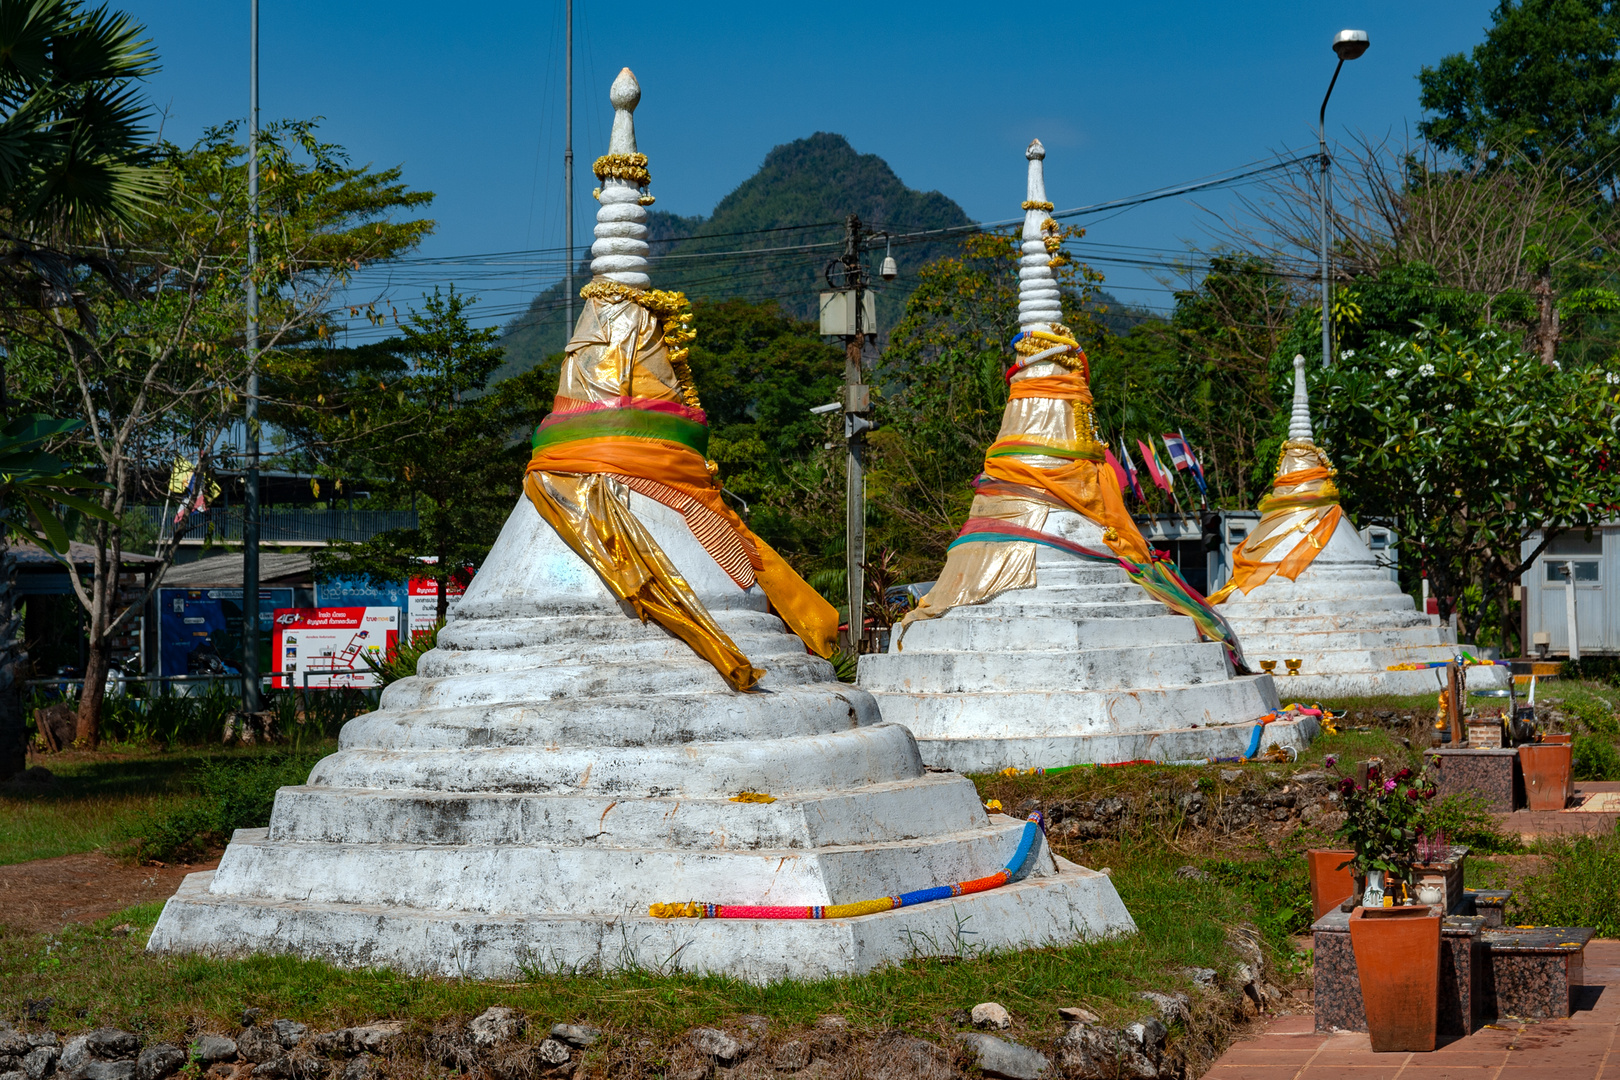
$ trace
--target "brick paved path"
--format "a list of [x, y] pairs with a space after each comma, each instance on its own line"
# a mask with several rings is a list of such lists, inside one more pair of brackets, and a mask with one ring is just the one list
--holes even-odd
[[1594, 939], [1585, 950], [1585, 987], [1575, 1013], [1567, 1020], [1518, 1022], [1505, 1020], [1438, 1047], [1433, 1053], [1374, 1054], [1365, 1033], [1315, 1033], [1313, 1016], [1282, 1016], [1258, 1036], [1234, 1044], [1206, 1075], [1206, 1080], [1620, 1080], [1620, 941]]

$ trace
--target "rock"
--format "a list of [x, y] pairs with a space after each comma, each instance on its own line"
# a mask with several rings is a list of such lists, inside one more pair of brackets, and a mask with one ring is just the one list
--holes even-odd
[[468, 1023], [468, 1030], [476, 1046], [488, 1048], [521, 1037], [526, 1026], [526, 1020], [517, 1010], [507, 1007], [493, 1006]]
[[1138, 992], [1138, 997], [1151, 1003], [1157, 1010], [1162, 1021], [1167, 1025], [1188, 1020], [1190, 1016], [1190, 1000], [1185, 994], [1179, 993], [1169, 994], [1152, 991]]
[[1294, 773], [1293, 779], [1298, 782], [1303, 782], [1318, 781], [1328, 779], [1327, 774], [1319, 770], [1309, 770], [1301, 772]]
[[1173, 876], [1181, 880], [1202, 881], [1208, 880], [1210, 875], [1206, 872], [1192, 865], [1183, 865], [1175, 870]]
[[0, 1080], [26, 1080], [26, 1073], [19, 1069], [0, 1072]]
[[39, 1046], [32, 1049], [22, 1057], [22, 1068], [28, 1080], [43, 1080], [51, 1075], [55, 1069], [60, 1053], [58, 1048], [51, 1046]]
[[537, 1063], [545, 1067], [554, 1067], [567, 1064], [571, 1058], [571, 1052], [568, 1046], [557, 1040], [548, 1038], [539, 1043], [535, 1050], [535, 1059]]
[[1242, 779], [1243, 775], [1242, 771], [1233, 769], [1222, 769], [1219, 774], [1220, 780], [1224, 783], [1235, 783]]
[[1067, 1023], [1087, 1023], [1094, 1024], [1100, 1022], [1100, 1017], [1088, 1009], [1081, 1007], [1063, 1007], [1058, 1009], [1059, 1016]]
[[341, 1075], [341, 1080], [375, 1080], [377, 1073], [375, 1059], [370, 1053], [363, 1053], [346, 1062]]
[[695, 1028], [689, 1035], [690, 1040], [699, 1053], [712, 1058], [724, 1066], [732, 1065], [744, 1055], [745, 1049], [742, 1043], [723, 1032], [712, 1028]]
[[99, 1028], [86, 1035], [88, 1053], [93, 1057], [107, 1061], [119, 1059], [133, 1054], [139, 1049], [139, 1040], [134, 1034], [117, 1029], [107, 1028]]
[[271, 1030], [260, 1026], [249, 1026], [236, 1039], [238, 1053], [245, 1059], [256, 1064], [266, 1062], [283, 1054], [283, 1049]]
[[47, 1047], [60, 1048], [61, 1044], [56, 1033], [49, 1031], [32, 1033], [27, 1036], [29, 1047]]
[[1181, 973], [1187, 977], [1194, 985], [1204, 989], [1213, 988], [1217, 982], [1218, 972], [1214, 969], [1195, 967], [1181, 968]]
[[137, 1063], [134, 1059], [109, 1061], [90, 1061], [79, 1073], [80, 1080], [135, 1080]]
[[998, 1003], [989, 1002], [976, 1005], [971, 1009], [970, 1018], [974, 1027], [984, 1029], [1007, 1030], [1011, 1025], [1011, 1019], [1007, 1010]]
[[255, 1066], [252, 1071], [253, 1080], [314, 1080], [325, 1072], [325, 1062], [307, 1051], [295, 1051], [271, 1059]]
[[136, 1080], [160, 1080], [179, 1070], [186, 1063], [187, 1055], [180, 1047], [167, 1043], [157, 1043], [149, 1046], [141, 1052], [136, 1063]]
[[0, 1029], [0, 1058], [6, 1057], [19, 1056], [27, 1053], [30, 1047], [28, 1036], [23, 1032], [10, 1028]]
[[792, 1040], [779, 1046], [773, 1059], [773, 1067], [780, 1071], [794, 1072], [809, 1067], [812, 1057], [810, 1048], [803, 1042]]
[[586, 1048], [597, 1042], [601, 1034], [600, 1029], [591, 1026], [560, 1024], [551, 1026], [550, 1037], [575, 1048]]
[[286, 1019], [277, 1019], [271, 1024], [274, 1039], [285, 1049], [289, 1050], [293, 1049], [306, 1037], [308, 1030], [305, 1025]]
[[244, 1027], [249, 1027], [254, 1025], [263, 1015], [263, 1008], [249, 1007], [244, 1009], [241, 1015], [241, 1022]]
[[381, 1052], [404, 1031], [404, 1023], [397, 1021], [388, 1021], [370, 1025], [341, 1029], [313, 1037], [311, 1045], [316, 1051], [324, 1054], [348, 1057], [367, 1052]]
[[985, 1033], [960, 1033], [957, 1037], [969, 1044], [976, 1054], [978, 1066], [985, 1076], [1001, 1078], [1005, 1080], [1038, 1080], [1049, 1071], [1051, 1063], [1046, 1056], [1030, 1048]]
[[192, 1055], [206, 1066], [216, 1062], [232, 1060], [237, 1054], [238, 1050], [236, 1041], [226, 1037], [215, 1035], [202, 1035], [192, 1045]]
[[1131, 1060], [1138, 1072], [1128, 1073], [1122, 1069], [1122, 1075], [1134, 1075], [1144, 1077], [1157, 1077], [1169, 1030], [1159, 1021], [1152, 1018], [1126, 1025], [1121, 1031], [1125, 1060]]
[[40, 999], [24, 999], [22, 1007], [25, 1020], [42, 1023], [46, 1021], [51, 1007], [54, 1003], [54, 997], [47, 997]]

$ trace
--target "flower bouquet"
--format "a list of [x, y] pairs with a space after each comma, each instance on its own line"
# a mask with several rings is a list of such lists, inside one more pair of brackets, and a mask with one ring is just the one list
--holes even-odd
[[1367, 890], [1378, 895], [1366, 898], [1367, 906], [1381, 906], [1385, 875], [1404, 876], [1413, 859], [1415, 845], [1422, 832], [1429, 802], [1436, 796], [1437, 787], [1426, 766], [1419, 773], [1404, 767], [1386, 776], [1379, 761], [1367, 762], [1365, 781], [1347, 775], [1339, 784], [1340, 805], [1347, 816], [1335, 835], [1356, 853], [1348, 864], [1359, 881], [1365, 880]]

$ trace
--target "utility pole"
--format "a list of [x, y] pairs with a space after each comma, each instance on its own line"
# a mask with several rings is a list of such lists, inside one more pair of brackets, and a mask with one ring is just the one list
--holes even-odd
[[260, 614], [259, 575], [259, 503], [258, 362], [259, 358], [257, 265], [258, 255], [259, 180], [258, 167], [259, 95], [259, 0], [250, 0], [251, 12], [250, 49], [250, 106], [248, 152], [248, 237], [246, 301], [247, 314], [246, 343], [248, 370], [245, 410], [245, 487], [243, 509], [244, 558], [242, 606], [243, 616], [242, 698], [244, 710], [250, 714], [262, 711], [259, 665]]
[[567, 250], [565, 276], [565, 313], [564, 348], [571, 338], [574, 327], [574, 303], [575, 299], [574, 276], [574, 165], [572, 141], [573, 126], [572, 35], [573, 0], [566, 0], [565, 65], [565, 150], [564, 154], [565, 174], [564, 192], [565, 202], [565, 246]]
[[1320, 216], [1319, 221], [1322, 366], [1327, 367], [1332, 363], [1331, 340], [1329, 213], [1331, 193], [1331, 159], [1325, 139], [1325, 110], [1345, 62], [1359, 58], [1370, 47], [1366, 32], [1354, 30], [1343, 30], [1335, 37], [1332, 47], [1338, 59], [1335, 70], [1319, 109]]
[[857, 215], [850, 214], [846, 220], [846, 237], [842, 260], [846, 287], [853, 300], [853, 335], [846, 335], [845, 380], [842, 403], [844, 415], [847, 453], [846, 470], [846, 553], [850, 649], [859, 653], [864, 630], [864, 576], [865, 542], [864, 441], [866, 431], [872, 426], [867, 417], [870, 412], [870, 391], [863, 381], [862, 362], [866, 329], [863, 324], [865, 279], [861, 258], [861, 224]]

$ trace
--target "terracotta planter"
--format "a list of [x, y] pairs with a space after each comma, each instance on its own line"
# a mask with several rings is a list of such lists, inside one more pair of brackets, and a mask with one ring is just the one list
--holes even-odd
[[1354, 879], [1350, 868], [1339, 869], [1340, 865], [1355, 857], [1352, 850], [1322, 850], [1315, 849], [1307, 851], [1314, 922], [1354, 894]]
[[1541, 736], [1540, 742], [1544, 745], [1572, 745], [1572, 734], [1568, 733], [1546, 733]]
[[1542, 743], [1522, 745], [1518, 751], [1523, 774], [1528, 806], [1531, 811], [1560, 811], [1564, 809], [1572, 789], [1572, 746]]
[[1373, 1052], [1427, 1052], [1435, 1050], [1438, 1013], [1441, 916], [1422, 906], [1372, 909], [1358, 907], [1350, 916], [1349, 929]]

